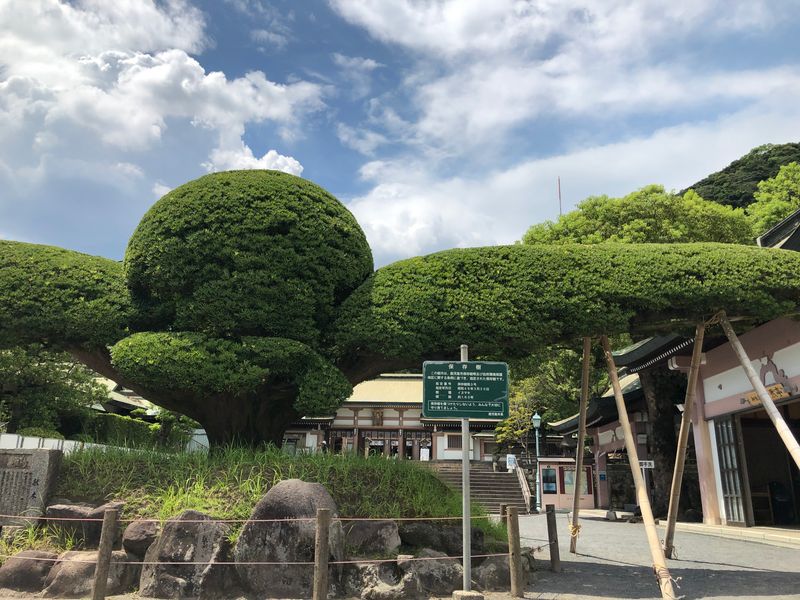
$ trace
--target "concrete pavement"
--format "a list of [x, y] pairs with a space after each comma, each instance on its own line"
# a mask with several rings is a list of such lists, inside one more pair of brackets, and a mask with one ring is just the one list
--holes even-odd
[[[526, 597], [533, 598], [570, 600], [579, 598], [606, 599], [661, 598], [651, 567], [651, 560], [643, 525], [582, 517], [577, 556], [569, 553], [569, 535], [567, 514], [557, 514], [557, 520], [563, 573], [557, 574], [549, 571], [549, 553], [546, 547], [536, 555], [541, 568]], [[689, 599], [712, 598], [716, 600], [751, 598], [800, 599], [800, 550], [735, 539], [727, 539], [678, 530], [675, 541], [679, 559], [667, 561], [671, 574], [677, 581], [679, 595]], [[536, 547], [547, 543], [545, 515], [521, 516], [520, 526], [523, 545]]]

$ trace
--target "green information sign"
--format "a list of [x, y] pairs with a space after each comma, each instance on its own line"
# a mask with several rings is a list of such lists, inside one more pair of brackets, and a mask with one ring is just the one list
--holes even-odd
[[425, 361], [423, 365], [423, 416], [427, 418], [451, 418], [504, 419], [508, 417], [508, 367], [506, 363], [494, 362]]

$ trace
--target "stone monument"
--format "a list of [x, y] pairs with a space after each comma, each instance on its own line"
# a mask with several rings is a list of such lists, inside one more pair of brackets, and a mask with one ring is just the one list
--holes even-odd
[[44, 514], [47, 499], [56, 478], [62, 454], [61, 450], [45, 449], [10, 449], [0, 451], [0, 516], [0, 526], [25, 524], [29, 520], [15, 517], [15, 516], [36, 518]]

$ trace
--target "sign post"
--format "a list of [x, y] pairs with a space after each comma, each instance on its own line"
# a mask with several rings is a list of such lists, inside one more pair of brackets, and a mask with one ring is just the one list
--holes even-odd
[[469, 419], [474, 418], [503, 420], [508, 417], [508, 364], [496, 362], [468, 362], [468, 345], [461, 345], [460, 361], [427, 361], [423, 363], [423, 416], [427, 418], [461, 418], [462, 446], [462, 527], [463, 557], [463, 591], [471, 591], [471, 551], [470, 450]]
[[[471, 520], [470, 455], [469, 417], [463, 417], [461, 421], [462, 453], [462, 541], [463, 579], [462, 590], [471, 591]], [[468, 363], [468, 347], [465, 343], [460, 348], [460, 360], [464, 363]]]

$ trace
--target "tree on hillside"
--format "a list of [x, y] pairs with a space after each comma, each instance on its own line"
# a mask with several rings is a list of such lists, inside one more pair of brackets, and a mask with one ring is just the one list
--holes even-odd
[[783, 166], [775, 177], [760, 182], [755, 195], [756, 201], [747, 208], [748, 215], [751, 220], [753, 229], [756, 235], [760, 235], [800, 208], [800, 164], [794, 162]]
[[0, 351], [0, 421], [6, 424], [5, 429], [11, 433], [30, 428], [54, 432], [61, 431], [68, 421], [79, 422], [88, 414], [92, 405], [106, 401], [108, 397], [107, 389], [96, 381], [91, 372], [65, 352], [51, 352], [36, 344], [25, 347], [14, 347]]
[[[580, 340], [576, 340], [570, 344], [555, 346], [542, 346], [524, 358], [513, 361], [510, 366], [510, 373], [512, 377], [511, 391], [525, 400], [531, 409], [539, 412], [544, 423], [557, 421], [574, 414], [578, 408], [577, 402], [580, 392], [582, 353], [574, 349], [581, 346]], [[600, 348], [595, 346], [590, 369], [590, 395], [599, 395], [607, 388], [608, 382], [604, 360]]]
[[529, 400], [518, 392], [511, 392], [509, 400], [509, 414], [508, 418], [498, 423], [495, 429], [495, 439], [501, 449], [507, 449], [519, 444], [523, 447], [526, 457], [530, 456], [528, 445], [529, 433], [532, 428], [531, 419], [534, 413]]
[[579, 203], [576, 209], [559, 217], [555, 223], [550, 221], [532, 226], [523, 237], [523, 243], [596, 243], [610, 241], [633, 243], [678, 243], [702, 241], [746, 244], [752, 243], [753, 234], [743, 211], [704, 200], [692, 191], [679, 195], [667, 192], [660, 185], [650, 185], [621, 198], [611, 198], [607, 196], [590, 197]]
[[800, 254], [717, 244], [557, 246], [508, 246], [452, 250], [398, 262], [373, 272], [370, 249], [355, 219], [333, 196], [306, 180], [270, 170], [211, 174], [171, 191], [148, 211], [130, 241], [123, 266], [116, 262], [57, 248], [0, 240], [0, 347], [42, 341], [65, 350], [95, 370], [161, 406], [189, 416], [204, 425], [212, 444], [281, 442], [284, 430], [298, 417], [331, 414], [350, 393], [352, 385], [388, 371], [418, 367], [423, 359], [451, 359], [461, 343], [468, 343], [475, 355], [508, 358], [526, 355], [540, 346], [587, 335], [678, 326], [725, 307], [731, 313], [766, 319], [792, 311], [800, 298]]
[[776, 176], [781, 166], [794, 162], [800, 162], [800, 143], [766, 144], [755, 148], [720, 171], [710, 175], [690, 186], [681, 193], [692, 189], [705, 199], [734, 207], [745, 208], [755, 201], [754, 196], [759, 182]]

